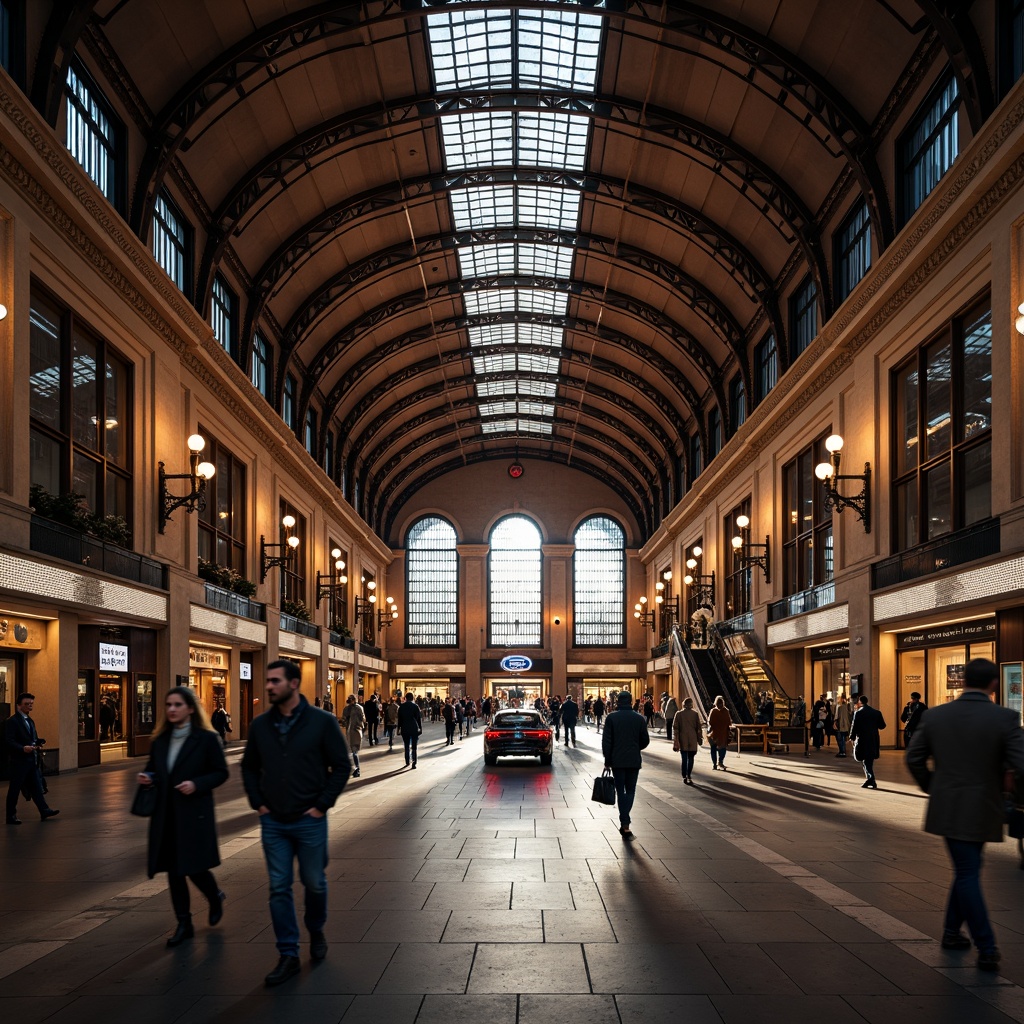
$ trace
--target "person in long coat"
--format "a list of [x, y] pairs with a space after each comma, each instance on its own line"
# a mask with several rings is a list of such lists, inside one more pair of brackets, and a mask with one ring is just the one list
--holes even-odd
[[358, 752], [361, 748], [362, 736], [366, 726], [366, 717], [364, 709], [358, 702], [354, 694], [347, 698], [346, 706], [342, 714], [341, 722], [354, 764], [353, 778], [360, 776], [360, 770]]
[[862, 763], [866, 779], [861, 788], [878, 789], [874, 772], [874, 762], [880, 755], [880, 731], [887, 727], [881, 712], [869, 706], [867, 695], [860, 695], [859, 706], [854, 714], [849, 736], [854, 743], [854, 756], [857, 761]]
[[708, 734], [710, 738], [710, 749], [714, 770], [726, 770], [724, 761], [732, 725], [731, 717], [725, 706], [723, 697], [719, 695], [715, 698], [713, 707], [709, 715], [708, 726]]
[[693, 700], [688, 697], [683, 700], [683, 706], [673, 717], [670, 726], [674, 750], [681, 753], [681, 767], [684, 784], [692, 785], [692, 772], [698, 747], [703, 743], [701, 718], [693, 707]]
[[173, 687], [165, 697], [164, 713], [154, 733], [148, 763], [137, 779], [140, 785], [157, 787], [156, 807], [149, 821], [148, 876], [167, 871], [172, 904], [178, 924], [166, 946], [173, 948], [194, 936], [190, 907], [189, 879], [209, 901], [209, 925], [214, 926], [222, 919], [224, 898], [210, 869], [220, 864], [214, 809], [213, 790], [225, 782], [229, 774], [220, 739], [212, 727], [205, 710], [189, 687]]

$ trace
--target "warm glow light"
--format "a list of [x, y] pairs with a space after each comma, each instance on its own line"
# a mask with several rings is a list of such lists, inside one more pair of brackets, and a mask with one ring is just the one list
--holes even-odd
[[647, 599], [645, 595], [639, 598], [640, 604], [645, 604], [647, 603]]
[[656, 603], [660, 605], [664, 601], [664, 597], [660, 594], [659, 593], [656, 597]]
[[698, 558], [703, 554], [701, 546], [696, 546], [692, 548], [692, 553], [695, 558]]
[[833, 466], [829, 463], [819, 463], [815, 469], [815, 475], [819, 480], [824, 481], [832, 477], [834, 471]]
[[374, 580], [370, 580], [367, 584], [367, 588], [372, 591], [376, 589], [377, 584]]
[[287, 542], [288, 546], [295, 550], [300, 544], [300, 539], [296, 536], [288, 536]]
[[691, 570], [694, 570], [698, 564], [696, 559], [691, 557], [686, 562], [686, 567]]
[[371, 604], [376, 603], [377, 599], [376, 595], [372, 593], [368, 596], [368, 600]]
[[0, 321], [6, 318], [8, 311], [6, 306], [0, 303]]
[[205, 447], [205, 440], [200, 434], [191, 434], [187, 440], [187, 446], [190, 451], [196, 453], [201, 452]]
[[342, 584], [347, 584], [348, 580], [348, 579], [347, 575], [343, 575], [339, 577], [339, 582]]
[[663, 581], [658, 581], [656, 585], [656, 590], [660, 592], [665, 589], [665, 585]]
[[749, 517], [745, 515], [741, 515], [737, 517], [736, 524], [739, 529], [746, 529], [749, 527], [750, 523]]
[[345, 562], [339, 558], [335, 563], [335, 569], [339, 572], [345, 568]]
[[295, 526], [296, 522], [295, 517], [290, 515], [287, 515], [282, 518], [282, 525], [285, 529], [290, 530]]
[[839, 434], [833, 434], [828, 437], [825, 442], [825, 446], [828, 451], [833, 454], [842, 450], [844, 444], [844, 440]]
[[692, 575], [688, 574], [684, 578], [683, 582], [687, 586], [693, 585], [694, 578]]
[[673, 577], [672, 571], [670, 569], [663, 572], [663, 578], [667, 581], [671, 581]]
[[737, 550], [743, 546], [743, 541], [741, 537], [736, 536], [731, 539], [732, 547]]
[[[336, 547], [331, 550], [331, 554], [332, 558], [336, 559], [340, 559], [342, 553], [340, 549]], [[343, 568], [343, 563], [336, 566], [339, 568]]]
[[394, 598], [390, 596], [386, 598], [386, 602], [389, 606], [394, 604]]
[[[1018, 316], [1015, 321], [1015, 327], [1019, 334], [1024, 334], [1024, 303], [1021, 303], [1017, 308]], [[3, 319], [2, 315], [0, 315], [0, 319]], [[5, 309], [3, 315], [6, 315]], [[0, 309], [4, 309], [1, 306]]]
[[640, 613], [639, 611], [635, 611], [634, 614], [634, 618], [640, 619]]
[[212, 479], [216, 471], [214, 464], [207, 462], [201, 462], [197, 468], [197, 476], [202, 479], [207, 480]]

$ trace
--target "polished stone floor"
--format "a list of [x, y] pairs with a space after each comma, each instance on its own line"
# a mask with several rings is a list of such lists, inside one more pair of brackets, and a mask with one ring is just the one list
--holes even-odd
[[331, 816], [329, 956], [278, 990], [264, 990], [262, 977], [276, 962], [255, 820], [241, 793], [238, 748], [231, 750], [232, 779], [217, 793], [223, 864], [216, 875], [229, 900], [222, 925], [208, 930], [199, 914], [196, 940], [172, 952], [163, 945], [173, 923], [163, 880], [144, 877], [145, 823], [127, 814], [137, 764], [102, 767], [50, 780], [57, 821], [43, 824], [23, 805], [24, 824], [0, 833], [0, 1016], [17, 1024], [205, 1021], [408, 1024], [634, 1024], [769, 1024], [799, 1020], [916, 1024], [1024, 1022], [1024, 873], [1011, 843], [988, 847], [985, 886], [1004, 959], [999, 976], [976, 972], [973, 954], [944, 953], [938, 945], [948, 874], [942, 843], [919, 830], [924, 804], [894, 751], [882, 754], [878, 792], [864, 791], [856, 763], [822, 755], [728, 755], [728, 772], [713, 772], [702, 750], [693, 788], [682, 786], [677, 757], [660, 737], [646, 754], [633, 818], [634, 844], [621, 841], [613, 810], [590, 802], [591, 779], [600, 769], [599, 736], [582, 727], [576, 749], [559, 748], [551, 770], [526, 761], [484, 767], [479, 734], [446, 749], [441, 726], [427, 726], [416, 773], [383, 746], [363, 750], [363, 777], [352, 781]]

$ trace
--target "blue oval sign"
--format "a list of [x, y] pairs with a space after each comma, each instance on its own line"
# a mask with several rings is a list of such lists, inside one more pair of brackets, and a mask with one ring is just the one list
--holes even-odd
[[509, 655], [502, 659], [500, 663], [502, 669], [508, 672], [520, 672], [529, 671], [532, 667], [533, 663], [531, 659], [522, 655]]

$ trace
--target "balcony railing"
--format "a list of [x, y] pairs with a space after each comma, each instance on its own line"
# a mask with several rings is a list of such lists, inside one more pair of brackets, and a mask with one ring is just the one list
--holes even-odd
[[266, 606], [245, 596], [209, 583], [205, 583], [205, 602], [208, 607], [246, 618], [261, 622], [266, 622]]
[[359, 652], [370, 657], [381, 658], [382, 652], [380, 647], [360, 641], [359, 644]]
[[835, 602], [835, 585], [833, 580], [789, 596], [768, 605], [768, 621], [773, 622], [826, 606]]
[[872, 588], [878, 590], [933, 574], [961, 564], [998, 554], [1000, 550], [1000, 523], [998, 518], [993, 518], [876, 563], [872, 567]]
[[344, 635], [336, 630], [330, 630], [330, 643], [353, 651], [355, 650], [355, 641], [354, 637]]
[[650, 658], [655, 659], [667, 655], [669, 652], [669, 640], [667, 639], [650, 649]]
[[748, 612], [717, 623], [716, 627], [719, 633], [723, 637], [738, 633], [748, 633], [753, 631], [753, 612]]
[[30, 547], [35, 552], [80, 566], [85, 566], [152, 588], [167, 590], [167, 568], [164, 564], [61, 524], [32, 515], [30, 531]]
[[280, 615], [280, 629], [286, 631], [306, 636], [315, 640], [320, 640], [320, 635], [319, 628], [316, 624], [299, 619], [296, 617], [282, 612]]

